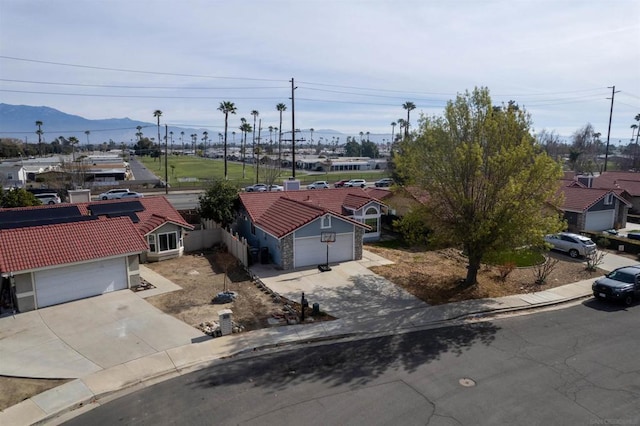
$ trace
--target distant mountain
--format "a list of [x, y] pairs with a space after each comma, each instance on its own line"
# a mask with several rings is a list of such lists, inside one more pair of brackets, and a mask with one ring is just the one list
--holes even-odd
[[[89, 141], [93, 144], [98, 144], [112, 140], [118, 144], [122, 142], [129, 143], [136, 140], [137, 126], [141, 126], [145, 136], [152, 138], [157, 136], [157, 124], [153, 122], [145, 122], [132, 120], [128, 118], [116, 118], [93, 120], [87, 119], [80, 116], [68, 114], [52, 108], [44, 106], [13, 105], [0, 103], [0, 138], [15, 138], [32, 143], [37, 140], [35, 121], [43, 121], [42, 129], [44, 140], [47, 143], [60, 136], [67, 138], [71, 136], [77, 137], [82, 145], [87, 143], [87, 136], [84, 131], [89, 131]], [[342, 145], [346, 143], [348, 135], [332, 129], [318, 129], [313, 131], [313, 143], [330, 144], [336, 142]], [[203, 131], [208, 131], [210, 142], [217, 143], [217, 136], [218, 132], [203, 128], [168, 127], [168, 131], [174, 131], [174, 144], [179, 144], [180, 132], [185, 132], [184, 143], [190, 142], [190, 135], [195, 133], [199, 135], [198, 142], [200, 144]], [[390, 139], [390, 134], [370, 134], [369, 138], [372, 142], [381, 143]], [[296, 140], [304, 139], [303, 145], [311, 142], [311, 133], [308, 129], [304, 129], [296, 136]], [[261, 135], [263, 142], [269, 140], [268, 128], [262, 128]], [[290, 131], [283, 133], [283, 139], [290, 139]], [[349, 135], [360, 141], [360, 135]], [[277, 141], [277, 134], [273, 133], [272, 137]], [[164, 137], [164, 127], [160, 134]], [[231, 134], [228, 141], [231, 143]]]
[[[90, 143], [98, 144], [112, 140], [118, 143], [123, 142], [128, 143], [136, 138], [137, 126], [141, 126], [144, 134], [150, 138], [157, 134], [156, 123], [136, 121], [128, 118], [116, 118], [91, 120], [75, 115], [68, 114], [52, 108], [44, 106], [11, 105], [0, 103], [0, 137], [7, 138], [15, 138], [32, 142], [37, 141], [35, 121], [43, 122], [42, 130], [47, 143], [60, 136], [67, 138], [71, 136], [77, 137], [82, 145], [88, 140], [85, 131], [90, 131], [89, 138]], [[184, 130], [185, 136], [195, 133], [201, 135], [204, 129], [169, 127], [168, 131], [174, 131], [174, 144], [180, 138], [175, 135]]]

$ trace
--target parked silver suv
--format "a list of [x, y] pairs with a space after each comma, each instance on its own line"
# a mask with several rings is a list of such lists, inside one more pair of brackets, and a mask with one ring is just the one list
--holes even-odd
[[551, 244], [553, 249], [568, 253], [572, 258], [576, 258], [580, 256], [586, 256], [596, 251], [596, 244], [589, 238], [578, 234], [563, 232], [558, 234], [551, 234], [544, 237], [545, 242]]
[[119, 188], [117, 189], [112, 189], [99, 195], [98, 198], [102, 200], [108, 200], [117, 199], [121, 198], [123, 194], [130, 192], [130, 190], [128, 189], [123, 188]]

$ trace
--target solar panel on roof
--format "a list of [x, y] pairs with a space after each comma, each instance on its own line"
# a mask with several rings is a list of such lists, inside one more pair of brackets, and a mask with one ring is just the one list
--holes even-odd
[[0, 229], [10, 229], [22, 227], [38, 226], [39, 223], [45, 221], [67, 219], [66, 221], [70, 222], [76, 219], [83, 217], [78, 207], [74, 205], [68, 206], [52, 207], [17, 210], [8, 210], [0, 211]]
[[99, 203], [89, 204], [88, 207], [92, 214], [97, 216], [100, 215], [121, 214], [124, 213], [133, 213], [143, 211], [145, 210], [143, 205], [137, 200], [131, 200], [131, 201], [108, 203]]
[[53, 225], [57, 224], [72, 223], [83, 222], [91, 220], [96, 220], [99, 218], [92, 216], [81, 216], [77, 217], [69, 217], [49, 218], [37, 220], [33, 220], [24, 222], [4, 222], [0, 223], [0, 229], [9, 229], [28, 228], [38, 226]]

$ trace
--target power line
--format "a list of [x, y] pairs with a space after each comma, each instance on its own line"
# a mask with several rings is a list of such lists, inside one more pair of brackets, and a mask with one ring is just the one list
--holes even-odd
[[120, 85], [92, 84], [70, 83], [21, 80], [7, 79], [0, 78], [0, 81], [22, 83], [32, 84], [53, 85], [65, 86], [84, 87], [111, 88], [136, 89], [168, 89], [191, 90], [242, 90], [283, 89], [287, 86], [267, 86], [263, 87], [257, 86], [235, 87], [196, 87], [174, 86], [142, 86]]
[[[121, 95], [99, 94], [66, 93], [35, 91], [16, 90], [6, 89], [0, 89], [1, 92], [20, 93], [47, 95], [73, 96], [88, 97], [126, 98], [134, 98], [157, 99], [197, 99], [218, 100], [220, 96], [168, 96], [146, 95]], [[234, 99], [247, 100], [272, 100], [276, 101], [282, 98], [266, 97], [234, 97]]]
[[289, 80], [283, 80], [259, 78], [233, 77], [223, 76], [214, 76], [178, 73], [173, 73], [153, 71], [137, 70], [116, 68], [102, 67], [86, 65], [75, 64], [46, 61], [22, 58], [0, 55], [0, 59], [6, 59], [27, 62], [61, 66], [109, 71], [156, 75], [187, 77], [217, 79], [253, 81], [260, 81], [283, 82]]

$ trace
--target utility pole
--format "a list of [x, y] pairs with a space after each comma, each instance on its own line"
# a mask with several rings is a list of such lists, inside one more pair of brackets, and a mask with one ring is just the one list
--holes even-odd
[[[254, 154], [256, 159], [256, 185], [259, 181], [259, 174], [260, 152], [261, 130], [261, 119], [259, 119], [258, 126], [258, 132], [257, 143]], [[254, 131], [255, 133], [255, 128]]]
[[614, 101], [615, 93], [617, 93], [615, 89], [615, 85], [607, 88], [612, 88], [612, 93], [610, 110], [610, 114], [608, 128], [607, 140], [605, 158], [604, 171], [606, 172], [607, 171], [607, 167], [609, 150], [610, 132], [611, 130], [612, 116]]
[[168, 180], [168, 166], [167, 168], [168, 162], [168, 126], [169, 125], [165, 124], [165, 194], [168, 194], [168, 189], [169, 185]]
[[291, 80], [291, 104], [292, 126], [292, 176], [295, 180], [296, 172], [295, 146], [295, 115], [294, 96], [294, 92], [297, 87], [294, 86], [294, 77]]

